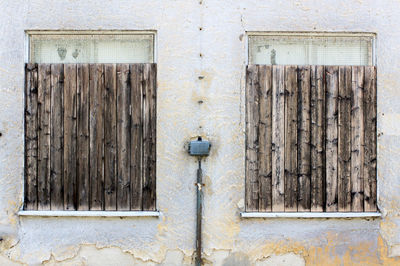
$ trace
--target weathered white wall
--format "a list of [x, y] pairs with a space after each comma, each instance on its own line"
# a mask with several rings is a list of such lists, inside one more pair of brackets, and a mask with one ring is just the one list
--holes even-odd
[[[184, 148], [186, 141], [200, 134], [213, 142], [211, 154], [203, 164], [205, 173], [204, 250], [207, 263], [219, 265], [268, 265], [341, 264], [400, 264], [393, 256], [400, 255], [400, 181], [398, 177], [400, 170], [400, 127], [397, 122], [400, 116], [400, 30], [400, 1], [325, 0], [303, 1], [259, 1], [253, 0], [229, 1], [207, 0], [75, 1], [39, 1], [9, 0], [0, 2], [0, 150], [0, 235], [3, 239], [0, 243], [0, 265], [23, 263], [33, 264], [46, 263], [120, 265], [136, 263], [175, 265], [192, 263], [195, 233], [195, 159], [188, 156]], [[25, 52], [24, 29], [77, 30], [157, 30], [158, 78], [157, 166], [157, 205], [162, 214], [161, 218], [23, 218], [15, 215], [22, 203], [23, 175], [23, 85]], [[246, 31], [349, 31], [377, 33], [378, 82], [378, 172], [379, 206], [385, 218], [378, 220], [343, 220], [333, 219], [297, 220], [289, 219], [271, 220], [239, 219], [244, 203], [244, 71], [246, 63]]]

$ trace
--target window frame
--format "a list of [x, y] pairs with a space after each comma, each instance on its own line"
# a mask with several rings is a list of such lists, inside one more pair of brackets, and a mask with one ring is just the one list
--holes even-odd
[[[370, 65], [376, 67], [377, 63], [376, 49], [377, 39], [377, 34], [373, 32], [310, 32], [280, 31], [246, 31], [246, 35], [244, 47], [245, 51], [245, 70], [250, 64], [250, 54], [249, 37], [254, 36], [288, 36], [293, 37], [297, 36], [302, 37], [354, 37], [370, 37], [372, 42], [371, 46], [372, 50], [371, 52], [372, 64]], [[341, 211], [333, 212], [300, 212], [302, 211], [294, 212], [271, 212], [251, 211], [243, 209], [240, 213], [240, 217], [245, 219], [252, 218], [308, 218], [351, 218], [373, 219], [382, 217], [379, 208], [379, 202], [377, 202], [377, 211], [375, 212], [339, 212]], [[377, 179], [377, 191], [376, 193], [377, 201], [379, 200], [379, 183]], [[246, 206], [246, 189], [244, 189], [243, 197]], [[247, 127], [245, 123], [244, 128], [246, 136], [246, 141], [247, 143]], [[244, 108], [247, 110], [246, 104], [246, 100], [244, 100]], [[247, 153], [247, 149], [245, 144], [244, 152]], [[244, 91], [245, 96], [247, 93], [247, 87]], [[246, 112], [246, 122], [247, 124], [247, 111]], [[247, 177], [247, 173], [245, 173], [245, 180]], [[244, 77], [248, 74], [244, 73]]]
[[[18, 215], [23, 216], [52, 216], [56, 217], [63, 216], [88, 217], [158, 217], [162, 214], [158, 211], [157, 188], [155, 191], [155, 210], [141, 210], [137, 211], [133, 210], [126, 211], [110, 210], [102, 210], [98, 211], [90, 210], [85, 211], [75, 210], [71, 211], [63, 210], [51, 210], [47, 211], [35, 210], [24, 210], [25, 190], [25, 184], [22, 190], [22, 200], [20, 210], [18, 211]], [[153, 40], [153, 61], [145, 64], [153, 64], [157, 65], [158, 58], [157, 53], [157, 31], [153, 30], [109, 30], [105, 31], [101, 30], [64, 30], [60, 31], [56, 30], [25, 30], [25, 44], [24, 63], [29, 65], [31, 46], [30, 39], [32, 35], [111, 35], [151, 35]], [[22, 177], [24, 185], [25, 183], [25, 174]], [[24, 157], [26, 157], [25, 150], [25, 143], [24, 146]], [[26, 135], [25, 130], [24, 129], [24, 140]], [[84, 62], [79, 64], [90, 64]], [[24, 174], [25, 172], [25, 162], [24, 164]], [[27, 98], [25, 94], [23, 98]], [[24, 125], [25, 123], [25, 117], [24, 119]], [[100, 62], [99, 64], [104, 64]], [[157, 85], [155, 89], [157, 90]]]

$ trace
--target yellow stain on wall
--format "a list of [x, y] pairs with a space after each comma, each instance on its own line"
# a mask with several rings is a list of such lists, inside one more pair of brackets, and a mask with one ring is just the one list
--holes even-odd
[[379, 236], [375, 243], [372, 241], [361, 242], [355, 245], [350, 245], [346, 247], [346, 250], [343, 255], [343, 251], [339, 254], [337, 250], [337, 245], [343, 245], [343, 240], [341, 240], [339, 235], [335, 233], [327, 233], [327, 244], [324, 246], [307, 246], [305, 240], [304, 242], [285, 240], [279, 241], [273, 241], [265, 244], [247, 254], [251, 258], [258, 258], [261, 260], [273, 255], [284, 255], [289, 253], [293, 253], [303, 257], [307, 265], [322, 265], [320, 266], [341, 265], [347, 266], [354, 265], [361, 265], [365, 266], [374, 265], [400, 265], [400, 257], [388, 257], [388, 248], [381, 237]]

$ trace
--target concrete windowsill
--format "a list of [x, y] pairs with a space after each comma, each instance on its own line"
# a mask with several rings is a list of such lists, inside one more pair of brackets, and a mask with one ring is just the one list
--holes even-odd
[[262, 212], [241, 212], [240, 214], [241, 218], [296, 218], [300, 219], [307, 218], [377, 218], [381, 217], [381, 212], [300, 212], [268, 212], [270, 213]]
[[17, 212], [19, 216], [28, 216], [49, 217], [160, 217], [160, 211], [23, 211], [25, 210]]

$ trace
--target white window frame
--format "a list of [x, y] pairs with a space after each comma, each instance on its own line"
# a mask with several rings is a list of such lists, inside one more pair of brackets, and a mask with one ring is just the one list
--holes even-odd
[[[379, 210], [375, 212], [251, 212], [241, 211], [239, 215], [243, 219], [368, 219], [366, 220], [380, 219], [382, 215]], [[297, 32], [287, 32], [279, 31], [281, 32], [267, 31], [266, 32], [260, 31], [246, 31], [245, 45], [246, 65], [249, 65], [249, 58], [250, 52], [249, 41], [249, 37], [254, 36], [284, 36], [297, 37], [295, 36], [304, 37], [370, 37], [372, 41], [372, 46], [371, 44], [372, 51], [371, 55], [372, 59], [372, 65], [376, 66], [377, 62], [376, 53], [376, 44], [377, 34], [370, 32]], [[377, 182], [377, 199], [379, 199], [379, 182]]]
[[[30, 63], [30, 37], [33, 35], [101, 35], [143, 35], [145, 34], [153, 36], [153, 63], [157, 63], [157, 32], [154, 30], [141, 31], [137, 30], [134, 31], [130, 30], [119, 31], [81, 30], [25, 30], [25, 40], [24, 38], [25, 46], [24, 63]], [[22, 217], [31, 217], [35, 216], [42, 217], [125, 217], [157, 217], [163, 216], [159, 210], [153, 211], [36, 211], [28, 211], [23, 209], [23, 204], [17, 214]]]

